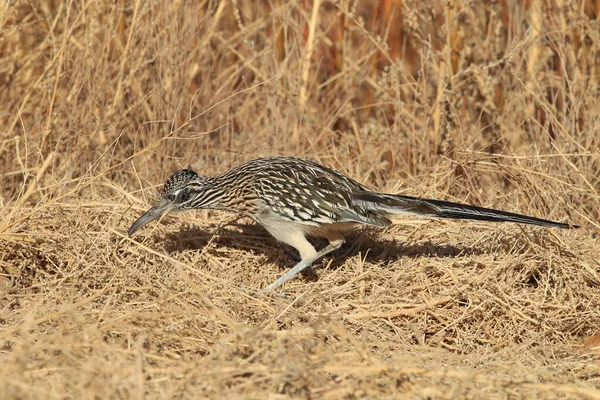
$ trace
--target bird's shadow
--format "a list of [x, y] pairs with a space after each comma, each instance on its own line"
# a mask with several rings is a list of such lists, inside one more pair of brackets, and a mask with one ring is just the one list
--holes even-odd
[[[265, 255], [268, 263], [274, 263], [284, 267], [292, 267], [298, 260], [297, 252], [289, 246], [278, 243], [264, 228], [256, 224], [228, 224], [230, 225], [202, 229], [195, 226], [186, 225], [176, 232], [167, 234], [161, 241], [166, 251], [170, 253], [204, 249], [210, 242], [209, 254], [216, 254], [234, 249], [244, 249]], [[330, 267], [335, 269], [343, 265], [347, 258], [358, 253], [362, 253], [365, 261], [391, 264], [401, 258], [419, 258], [423, 257], [444, 258], [452, 258], [462, 256], [486, 254], [485, 249], [470, 247], [459, 247], [451, 245], [440, 245], [429, 242], [425, 242], [417, 244], [403, 244], [393, 240], [386, 240], [381, 238], [377, 230], [366, 228], [344, 233], [346, 242], [341, 248], [323, 258], [331, 261]], [[309, 238], [310, 242], [319, 250], [328, 244], [324, 238]]]

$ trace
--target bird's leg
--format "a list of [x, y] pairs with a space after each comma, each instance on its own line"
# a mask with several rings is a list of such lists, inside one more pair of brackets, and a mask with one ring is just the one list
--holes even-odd
[[[301, 261], [274, 282], [256, 293], [257, 294], [265, 293], [276, 289], [300, 272], [312, 266], [313, 263], [320, 258], [340, 248], [344, 242], [343, 238], [340, 234], [331, 232], [327, 237], [330, 242], [325, 248], [307, 257], [303, 257]], [[302, 250], [294, 245], [289, 244], [299, 249], [299, 251], [302, 255]], [[312, 247], [304, 237], [303, 238], [305, 242]], [[300, 245], [305, 245], [305, 243], [297, 243]]]
[[[295, 262], [291, 265], [286, 263], [285, 268], [290, 268], [302, 260], [299, 253], [296, 249], [291, 246], [281, 242], [281, 246], [289, 257], [291, 259]], [[311, 265], [301, 272], [304, 278], [312, 280], [316, 279], [316, 273]]]

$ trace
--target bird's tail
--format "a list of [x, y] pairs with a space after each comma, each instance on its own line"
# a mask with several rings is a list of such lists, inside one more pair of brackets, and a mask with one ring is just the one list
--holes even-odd
[[571, 228], [579, 228], [579, 226], [563, 223], [497, 210], [445, 201], [399, 195], [385, 194], [364, 191], [366, 192], [358, 192], [353, 194], [353, 199], [356, 204], [367, 209], [375, 211], [379, 211], [391, 214], [411, 214], [438, 218], [474, 220], [500, 222], [510, 222], [566, 229]]

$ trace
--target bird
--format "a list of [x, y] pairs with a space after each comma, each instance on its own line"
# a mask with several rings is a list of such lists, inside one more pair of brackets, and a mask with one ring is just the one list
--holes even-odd
[[[133, 223], [127, 232], [130, 237], [145, 225], [169, 213], [195, 209], [208, 209], [223, 210], [248, 216], [261, 225], [277, 240], [297, 250], [300, 261], [278, 279], [255, 294], [267, 293], [278, 288], [297, 274], [312, 267], [313, 263], [322, 257], [340, 248], [344, 242], [343, 232], [359, 225], [366, 225], [382, 228], [391, 225], [393, 215], [404, 214], [434, 218], [518, 223], [565, 229], [574, 228], [579, 226], [509, 212], [446, 201], [395, 194], [380, 193], [372, 190], [339, 172], [311, 160], [289, 156], [273, 156], [256, 158], [236, 166], [222, 174], [210, 177], [200, 175], [189, 169], [175, 171], [164, 184], [154, 205]], [[329, 243], [318, 251], [306, 237], [324, 237]]]

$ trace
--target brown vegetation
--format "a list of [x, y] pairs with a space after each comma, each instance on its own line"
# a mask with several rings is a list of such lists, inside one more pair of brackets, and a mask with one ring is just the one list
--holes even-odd
[[[486, 2], [398, 0], [364, 1], [233, 1], [17, 0], [0, 5], [0, 194], [0, 398], [382, 398], [405, 397], [430, 398], [600, 398], [600, 269], [597, 231], [600, 212], [600, 2], [539, 0]], [[319, 263], [318, 280], [293, 279], [278, 292], [288, 297], [249, 297], [239, 287], [259, 289], [275, 279], [288, 262], [286, 254], [259, 226], [220, 212], [202, 211], [169, 217], [129, 240], [123, 233], [151, 202], [156, 188], [176, 169], [189, 166], [210, 175], [257, 156], [285, 154], [315, 159], [377, 189], [483, 205], [583, 225], [579, 231], [558, 231], [518, 225], [414, 220], [383, 231], [356, 231], [342, 250]]]

